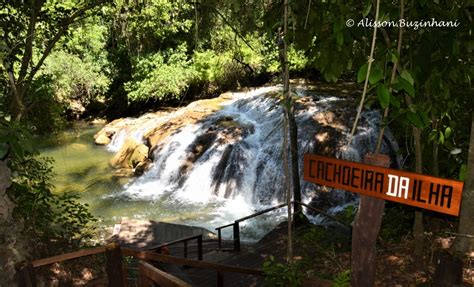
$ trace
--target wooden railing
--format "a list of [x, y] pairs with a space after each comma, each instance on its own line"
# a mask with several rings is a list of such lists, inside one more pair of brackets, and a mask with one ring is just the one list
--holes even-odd
[[177, 244], [182, 242], [184, 245], [184, 258], [188, 258], [188, 241], [192, 240], [197, 239], [197, 244], [198, 252], [197, 250], [198, 260], [202, 260], [203, 258], [203, 249], [202, 245], [203, 241], [203, 237], [201, 233], [200, 235], [198, 235], [187, 237], [155, 246], [148, 248], [148, 250], [160, 253], [162, 253], [162, 248]]
[[[215, 270], [217, 275], [217, 286], [223, 286], [224, 273], [237, 273], [258, 276], [263, 276], [263, 271], [259, 269], [253, 269], [202, 261], [202, 257], [198, 260], [176, 257], [157, 253], [150, 251], [143, 251], [130, 248], [121, 248], [117, 243], [113, 243], [106, 246], [83, 250], [46, 258], [35, 260], [23, 267], [17, 274], [19, 287], [37, 287], [35, 268], [91, 255], [105, 253], [106, 257], [106, 270], [108, 281], [108, 286], [119, 287], [123, 287], [127, 286], [126, 280], [127, 274], [127, 270], [124, 266], [123, 256], [131, 256], [139, 260], [139, 286], [150, 286], [150, 282], [154, 282], [164, 287], [187, 287], [191, 285], [176, 277], [157, 268], [144, 261], [155, 262], [186, 266], [203, 269], [208, 269]], [[184, 242], [196, 238], [199, 240], [203, 237], [196, 236], [175, 241], [178, 242]], [[175, 243], [174, 241], [160, 246], [164, 246]]]
[[[218, 235], [218, 249], [221, 250], [222, 233], [222, 229], [233, 226], [233, 251], [240, 251], [240, 222], [253, 218], [280, 208], [287, 206], [286, 202], [260, 211], [259, 211], [247, 216], [238, 219], [233, 222], [216, 228]], [[335, 217], [322, 210], [312, 207], [302, 202], [298, 201], [292, 201], [290, 206], [296, 203], [301, 205], [313, 211], [323, 215], [345, 226], [351, 228], [347, 224]]]
[[161, 270], [150, 264], [140, 260], [139, 265], [139, 286], [151, 286], [153, 282], [157, 284], [161, 287], [191, 287], [191, 285], [174, 276], [167, 273]]
[[132, 256], [135, 258], [146, 261], [158, 262], [163, 263], [170, 264], [193, 267], [194, 268], [216, 270], [217, 279], [217, 287], [223, 287], [224, 273], [236, 273], [257, 276], [264, 276], [263, 270], [257, 269], [253, 269], [228, 265], [221, 264], [190, 259], [177, 257], [145, 251], [142, 251], [129, 248], [123, 248], [122, 251], [124, 256]]

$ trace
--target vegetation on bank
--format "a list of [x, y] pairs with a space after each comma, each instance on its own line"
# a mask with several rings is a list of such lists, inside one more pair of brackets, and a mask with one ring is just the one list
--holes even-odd
[[[252, 84], [259, 84], [279, 75], [281, 59], [280, 42], [283, 9], [281, 1], [227, 1], [205, 0], [196, 1], [142, 0], [51, 1], [34, 0], [26, 2], [2, 1], [0, 12], [0, 158], [7, 161], [15, 176], [8, 195], [16, 203], [15, 218], [34, 223], [24, 230], [46, 241], [63, 237], [70, 243], [92, 219], [85, 206], [78, 205], [73, 196], [58, 197], [52, 193], [50, 161], [37, 157], [28, 138], [28, 131], [38, 134], [51, 133], [66, 127], [67, 120], [95, 116], [114, 118], [140, 112], [147, 108], [215, 95], [222, 91]], [[461, 24], [455, 28], [426, 27], [417, 29], [388, 27], [381, 27], [377, 36], [365, 105], [387, 111], [382, 122], [394, 131], [401, 145], [406, 169], [461, 180], [466, 179], [470, 121], [473, 107], [472, 78], [474, 74], [472, 28], [472, 2], [459, 0], [453, 1], [419, 0], [381, 3], [379, 20], [396, 21], [402, 18], [414, 21], [433, 19], [441, 21], [457, 21]], [[316, 71], [319, 80], [333, 82], [347, 79], [362, 83], [368, 73], [367, 56], [371, 47], [372, 28], [358, 26], [348, 27], [345, 20], [375, 19], [373, 1], [289, 1], [289, 29], [284, 38], [289, 44], [289, 67], [291, 72]], [[416, 221], [417, 241], [423, 241], [423, 221], [420, 213], [413, 219], [414, 211], [401, 208], [388, 211], [402, 218]], [[438, 219], [453, 221], [436, 214], [425, 214], [425, 224]], [[383, 237], [398, 236], [393, 229], [381, 232]]]

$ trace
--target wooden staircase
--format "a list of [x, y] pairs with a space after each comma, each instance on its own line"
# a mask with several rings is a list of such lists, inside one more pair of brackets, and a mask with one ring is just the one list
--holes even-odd
[[[165, 227], [167, 223], [161, 223], [157, 226], [144, 224], [137, 233], [147, 237], [135, 236], [130, 224], [125, 228], [128, 238], [134, 238], [130, 242], [126, 242], [119, 236], [115, 236], [115, 240], [122, 244], [113, 243], [109, 245], [36, 260], [27, 264], [18, 273], [18, 286], [36, 287], [36, 281], [35, 268], [67, 260], [95, 254], [105, 253], [107, 261], [106, 267], [108, 280], [107, 286], [118, 287], [131, 286], [201, 286], [205, 287], [218, 286], [263, 286], [263, 272], [261, 268], [267, 257], [271, 255], [277, 258], [285, 258], [287, 245], [287, 223], [282, 223], [258, 242], [251, 244], [240, 241], [240, 230], [239, 223], [243, 221], [285, 206], [280, 204], [237, 220], [233, 223], [216, 228], [219, 236], [214, 236], [204, 229], [190, 227], [185, 229], [184, 233], [175, 226], [170, 229]], [[156, 245], [157, 237], [152, 231], [156, 229], [163, 230], [161, 236], [172, 238], [179, 234], [193, 234], [183, 238]], [[304, 286], [331, 286], [331, 282], [316, 279], [305, 281]], [[233, 240], [223, 240], [221, 236], [221, 229], [233, 226]], [[331, 215], [312, 208], [303, 203], [299, 203], [333, 219]], [[123, 257], [133, 258], [125, 263]]]

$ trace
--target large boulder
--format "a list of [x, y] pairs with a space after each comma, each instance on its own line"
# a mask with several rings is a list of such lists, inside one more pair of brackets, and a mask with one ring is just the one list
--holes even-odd
[[31, 243], [28, 238], [21, 234], [22, 228], [22, 223], [12, 217], [14, 206], [13, 202], [9, 199], [6, 193], [7, 188], [11, 185], [11, 174], [9, 169], [4, 161], [0, 160], [0, 271], [0, 286], [15, 286], [14, 276], [15, 274], [15, 265], [25, 260], [28, 255], [29, 256]]
[[137, 145], [130, 158], [129, 162], [129, 166], [134, 167], [135, 167], [140, 163], [145, 161], [148, 157], [149, 149], [146, 145], [142, 144], [138, 144], [140, 145]]
[[109, 138], [105, 132], [99, 132], [95, 137], [95, 144], [100, 145], [107, 145], [111, 142], [111, 138]]
[[118, 168], [131, 168], [135, 167], [139, 163], [145, 161], [148, 157], [148, 147], [142, 143], [139, 142], [132, 138], [128, 138], [124, 143], [120, 149], [111, 160], [110, 163], [113, 167]]
[[7, 188], [11, 185], [11, 181], [10, 177], [11, 175], [10, 171], [5, 162], [0, 160], [0, 222], [7, 221], [11, 220], [11, 213], [13, 209], [13, 203], [9, 199], [6, 193]]

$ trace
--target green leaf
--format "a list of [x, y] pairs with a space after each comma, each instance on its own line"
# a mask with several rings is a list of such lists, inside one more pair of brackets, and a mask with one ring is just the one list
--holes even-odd
[[398, 82], [401, 88], [407, 92], [411, 97], [414, 97], [415, 95], [415, 89], [413, 85], [407, 80], [403, 78], [399, 78], [399, 82]]
[[372, 85], [378, 82], [384, 78], [382, 69], [380, 69], [380, 68], [376, 66], [371, 69], [371, 72], [369, 76], [369, 81]]
[[392, 52], [390, 53], [391, 59], [390, 61], [395, 64], [396, 63], [400, 60], [399, 59], [397, 52], [395, 51], [396, 52]]
[[430, 123], [430, 118], [429, 118], [427, 113], [423, 110], [418, 109], [418, 111], [417, 112], [423, 122], [423, 124], [425, 127], [429, 125]]
[[407, 113], [407, 117], [410, 122], [418, 128], [422, 129], [424, 127], [422, 119], [420, 118], [418, 114], [411, 111], [408, 111]]
[[445, 141], [445, 139], [444, 135], [442, 131], [440, 131], [439, 134], [439, 140], [438, 138], [439, 143], [443, 145]]
[[366, 63], [360, 67], [357, 74], [357, 81], [358, 83], [362, 83], [365, 80], [367, 72], [368, 64]]
[[398, 109], [401, 107], [401, 104], [397, 97], [392, 95], [391, 93], [390, 95], [390, 104]]
[[379, 85], [377, 89], [377, 96], [379, 101], [382, 108], [385, 108], [389, 106], [390, 102], [390, 92], [388, 88], [384, 85]]
[[447, 140], [451, 135], [452, 133], [452, 129], [449, 127], [448, 127], [445, 129], [444, 136]]
[[410, 73], [409, 74], [408, 70], [403, 70], [402, 74], [401, 72], [401, 77], [406, 80], [412, 85], [414, 85], [414, 80]]
[[342, 46], [343, 44], [343, 34], [340, 30], [336, 35], [336, 40], [338, 45]]
[[466, 179], [467, 171], [467, 166], [466, 164], [462, 164], [460, 168], [459, 175], [459, 180], [464, 181]]
[[372, 2], [370, 1], [365, 1], [364, 8], [362, 14], [364, 18], [368, 15], [372, 7]]

